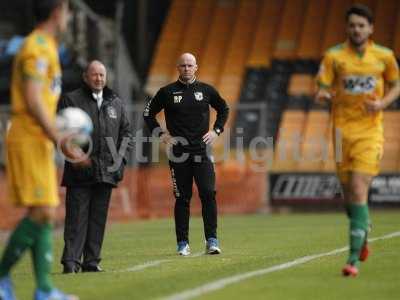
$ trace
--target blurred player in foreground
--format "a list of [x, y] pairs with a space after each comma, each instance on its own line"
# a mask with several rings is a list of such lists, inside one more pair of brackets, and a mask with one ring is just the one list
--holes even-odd
[[57, 190], [56, 170], [54, 160], [54, 145], [60, 146], [71, 159], [78, 160], [84, 154], [78, 150], [67, 149], [67, 144], [55, 127], [55, 119], [57, 103], [61, 92], [61, 68], [59, 63], [58, 54], [57, 38], [67, 28], [68, 12], [68, 0], [35, 0], [34, 5], [34, 13], [38, 24], [34, 30], [26, 39], [14, 61], [11, 86], [12, 110], [11, 126], [7, 135], [7, 173], [9, 196], [15, 205], [27, 208], [27, 214], [19, 223], [11, 235], [0, 262], [0, 300], [7, 300], [15, 299], [10, 274], [12, 267], [19, 261], [26, 250], [30, 249], [32, 253], [33, 266], [37, 287], [34, 294], [34, 300], [50, 299], [55, 300], [65, 300], [78, 299], [74, 296], [66, 295], [54, 287], [50, 277], [51, 265], [53, 259], [52, 246], [52, 223], [55, 213], [55, 208], [59, 202]]
[[[316, 102], [331, 102], [334, 132], [340, 132], [342, 146], [340, 155], [342, 160], [337, 162], [337, 174], [341, 183], [345, 200], [347, 214], [350, 220], [350, 252], [346, 265], [342, 270], [343, 276], [357, 276], [359, 271], [359, 262], [367, 259], [368, 254], [367, 235], [369, 227], [368, 192], [373, 177], [379, 173], [379, 165], [383, 152], [383, 136], [382, 111], [400, 96], [399, 71], [397, 63], [392, 51], [376, 44], [369, 39], [373, 31], [373, 16], [370, 10], [362, 5], [354, 5], [346, 12], [347, 32], [348, 38], [346, 42], [330, 49], [326, 52], [317, 77], [319, 88], [316, 97]], [[387, 89], [385, 94], [385, 84]]]

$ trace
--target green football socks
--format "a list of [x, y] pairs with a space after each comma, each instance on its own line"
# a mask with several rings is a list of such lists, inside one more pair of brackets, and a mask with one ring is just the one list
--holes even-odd
[[51, 269], [51, 265], [53, 260], [52, 249], [52, 225], [48, 224], [43, 224], [45, 225], [41, 225], [34, 244], [32, 248], [33, 267], [35, 271], [37, 286], [41, 291], [49, 292], [53, 287], [50, 275]]
[[359, 262], [359, 258], [360, 252], [365, 241], [367, 235], [369, 218], [368, 208], [368, 204], [349, 204], [348, 209], [349, 207], [350, 219], [350, 254], [347, 263], [358, 266]]
[[0, 277], [3, 277], [9, 274], [10, 270], [13, 266], [20, 258], [27, 249], [32, 247], [34, 243], [40, 226], [28, 218], [23, 218], [13, 232], [10, 237], [7, 245], [4, 251], [0, 264]]
[[52, 258], [52, 225], [48, 224], [41, 225], [36, 223], [27, 217], [22, 219], [10, 237], [7, 245], [4, 251], [3, 256], [0, 262], [0, 278], [9, 275], [11, 269], [19, 260], [24, 252], [29, 248], [32, 250], [33, 267], [35, 271], [37, 286], [40, 289], [47, 292], [53, 288], [50, 277]]

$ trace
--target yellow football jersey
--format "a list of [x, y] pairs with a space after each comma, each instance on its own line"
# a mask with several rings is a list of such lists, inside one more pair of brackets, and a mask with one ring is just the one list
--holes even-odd
[[8, 136], [9, 139], [46, 138], [44, 132], [31, 115], [28, 113], [23, 93], [24, 85], [24, 80], [28, 78], [42, 82], [41, 98], [49, 116], [53, 119], [55, 118], [58, 99], [61, 93], [61, 69], [58, 55], [56, 39], [38, 30], [34, 30], [30, 35], [28, 35], [14, 61], [11, 85], [11, 96], [12, 110], [11, 127]]
[[359, 131], [368, 128], [375, 127], [380, 133], [382, 130], [382, 112], [372, 113], [367, 112], [364, 105], [365, 100], [380, 99], [384, 96], [385, 83], [391, 83], [399, 80], [399, 69], [393, 52], [389, 49], [378, 45], [371, 41], [367, 45], [365, 53], [361, 54], [356, 51], [346, 42], [332, 48], [327, 51], [321, 64], [317, 79], [319, 85], [333, 90], [335, 94], [332, 104], [332, 109], [334, 124], [342, 129], [352, 131]]
[[12, 109], [11, 127], [7, 135], [7, 177], [9, 198], [18, 206], [57, 206], [59, 202], [57, 187], [56, 167], [54, 161], [54, 145], [47, 137], [35, 119], [29, 114], [24, 96], [24, 80], [28, 79], [40, 81], [41, 85], [40, 97], [46, 111], [51, 119], [55, 119], [57, 104], [61, 91], [61, 70], [58, 57], [57, 45], [55, 39], [36, 29], [26, 38], [14, 61], [11, 87]]

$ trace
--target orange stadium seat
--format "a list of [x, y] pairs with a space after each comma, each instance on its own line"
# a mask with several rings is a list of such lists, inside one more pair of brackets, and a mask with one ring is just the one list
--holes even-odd
[[273, 169], [275, 172], [284, 171], [294, 171], [300, 158], [301, 152], [301, 141], [306, 118], [306, 113], [301, 110], [285, 110], [283, 113], [277, 138], [277, 143], [275, 146]]
[[[211, 0], [195, 0], [194, 3], [191, 17], [185, 29], [184, 38], [183, 42], [179, 48], [178, 55], [188, 52], [192, 53], [196, 56], [198, 64], [201, 66], [201, 60], [205, 42], [207, 38], [208, 31], [210, 30], [210, 26], [209, 19], [213, 16], [215, 4], [215, 1]], [[174, 66], [173, 64], [171, 72], [171, 81], [173, 81], [177, 78], [178, 74], [175, 64]]]
[[381, 172], [393, 172], [399, 170], [400, 156], [400, 138], [399, 134], [400, 128], [400, 111], [385, 111], [384, 114], [384, 135], [385, 139], [384, 146], [384, 152], [381, 163]]
[[319, 59], [324, 26], [326, 21], [326, 17], [328, 13], [328, 0], [310, 0], [307, 6], [305, 14], [305, 21], [301, 33], [299, 40], [299, 46], [297, 50], [297, 55], [299, 58], [310, 59]]
[[228, 2], [218, 1], [215, 8], [214, 14], [209, 22], [210, 22], [210, 28], [207, 39], [205, 42], [205, 48], [203, 51], [201, 61], [201, 65], [198, 72], [199, 79], [213, 85], [217, 83], [221, 70], [225, 60], [225, 56], [231, 37], [232, 30], [237, 12], [237, 1], [226, 1]]
[[259, 1], [251, 1], [241, 0], [239, 6], [238, 13], [235, 19], [235, 23], [233, 28], [232, 35], [226, 54], [223, 67], [218, 82], [217, 87], [221, 94], [228, 102], [233, 103], [237, 102], [244, 74], [246, 62], [254, 36], [255, 28], [256, 28], [259, 8]]
[[395, 27], [394, 36], [393, 49], [397, 57], [400, 57], [400, 9], [398, 9], [397, 12], [396, 23]]
[[191, 16], [191, 10], [193, 5], [193, 1], [179, 0], [174, 0], [171, 5], [168, 15], [158, 42], [156, 48], [153, 60], [152, 61], [146, 86], [146, 91], [152, 95], [162, 86], [169, 83], [171, 75], [170, 73], [178, 55], [179, 47], [183, 40], [184, 31], [187, 23]]
[[311, 96], [314, 94], [315, 86], [315, 81], [312, 75], [306, 74], [293, 74], [290, 78], [289, 82], [288, 93], [289, 95], [294, 96], [300, 96], [304, 95]]
[[277, 0], [264, 0], [257, 26], [255, 36], [252, 47], [247, 64], [252, 67], [269, 66], [276, 39], [276, 34], [281, 19], [281, 15], [283, 7], [285, 1]]
[[345, 30], [346, 24], [344, 21], [345, 11], [351, 6], [352, 2], [351, 0], [338, 0], [334, 1], [330, 1], [329, 3], [327, 19], [324, 28], [322, 47], [320, 50], [322, 56], [325, 51], [331, 47], [335, 46], [336, 44], [341, 43], [345, 40], [346, 36]]
[[297, 52], [298, 44], [301, 30], [304, 20], [304, 14], [307, 1], [305, 0], [291, 0], [285, 2], [283, 13], [278, 32], [278, 36], [275, 45], [273, 56], [278, 59], [287, 59], [294, 58]]
[[374, 31], [374, 33], [372, 37], [374, 41], [386, 47], [392, 47], [394, 39], [394, 34], [396, 22], [396, 15], [400, 8], [400, 2], [397, 0], [387, 0], [383, 1], [378, 1], [376, 5]]
[[335, 172], [336, 168], [336, 157], [334, 149], [333, 139], [332, 134], [333, 136], [332, 127], [332, 122], [329, 122], [329, 127], [327, 131], [328, 152], [328, 159], [322, 163], [322, 171], [325, 172]]
[[359, 3], [365, 5], [370, 8], [373, 12], [375, 12], [376, 4], [376, 2], [379, 0], [354, 0], [353, 3], [356, 4], [354, 3]]
[[314, 110], [316, 111], [311, 111], [307, 114], [301, 148], [301, 159], [297, 166], [297, 170], [302, 172], [315, 171], [322, 171], [324, 163], [326, 163], [329, 155], [328, 141], [329, 135], [328, 131], [330, 130], [330, 115], [328, 111], [324, 111]]

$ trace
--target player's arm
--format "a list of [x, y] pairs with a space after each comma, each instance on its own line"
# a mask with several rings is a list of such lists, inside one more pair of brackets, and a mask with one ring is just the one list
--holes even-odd
[[316, 79], [318, 87], [316, 94], [314, 98], [316, 102], [320, 104], [328, 102], [332, 99], [333, 95], [331, 87], [335, 79], [334, 60], [331, 54], [327, 53], [324, 57], [321, 63], [319, 71]]
[[57, 131], [54, 122], [50, 118], [46, 110], [41, 97], [42, 85], [43, 85], [41, 81], [37, 79], [31, 78], [25, 78], [24, 83], [24, 98], [27, 109], [29, 113], [36, 121], [43, 130], [46, 135], [50, 140], [56, 144], [60, 141], [60, 136]]
[[36, 79], [25, 78], [24, 83], [24, 98], [27, 109], [29, 113], [36, 121], [43, 130], [47, 137], [55, 144], [60, 146], [64, 154], [71, 159], [79, 161], [79, 166], [84, 166], [90, 163], [85, 159], [79, 159], [85, 155], [79, 147], [71, 147], [71, 145], [68, 145], [68, 139], [60, 134], [57, 130], [54, 122], [50, 118], [43, 103], [41, 96], [42, 82]]
[[365, 106], [368, 112], [376, 112], [384, 109], [387, 107], [397, 99], [399, 98], [400, 94], [400, 81], [399, 68], [396, 59], [392, 53], [385, 59], [385, 64], [386, 68], [384, 74], [384, 78], [387, 83], [389, 87], [388, 91], [387, 91], [382, 99], [373, 99], [365, 101]]
[[171, 136], [168, 132], [163, 130], [160, 125], [155, 116], [164, 108], [163, 102], [164, 103], [166, 95], [162, 88], [160, 89], [154, 97], [150, 99], [145, 108], [143, 115], [144, 121], [149, 129], [152, 135], [158, 136], [164, 144], [176, 144], [177, 142]]
[[207, 132], [203, 137], [203, 141], [207, 144], [212, 144], [221, 133], [223, 132], [225, 124], [228, 118], [229, 112], [229, 108], [225, 100], [221, 96], [213, 87], [209, 87], [210, 89], [210, 106], [215, 109], [217, 113], [216, 120], [214, 124], [213, 129]]

